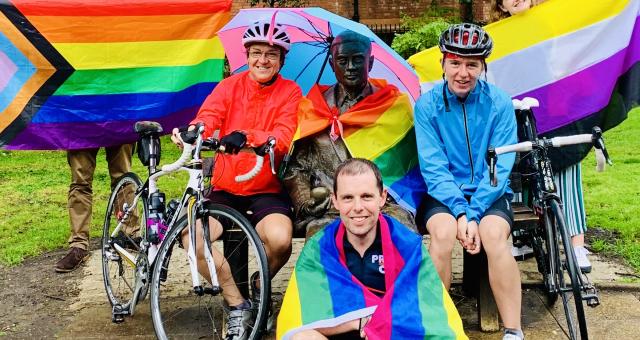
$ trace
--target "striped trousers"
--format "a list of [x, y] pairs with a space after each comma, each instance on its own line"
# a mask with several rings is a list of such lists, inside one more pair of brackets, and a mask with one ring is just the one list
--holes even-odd
[[572, 236], [586, 233], [586, 214], [584, 205], [582, 185], [581, 163], [577, 163], [554, 175], [554, 179], [556, 184], [558, 193], [564, 205], [564, 213], [567, 226]]

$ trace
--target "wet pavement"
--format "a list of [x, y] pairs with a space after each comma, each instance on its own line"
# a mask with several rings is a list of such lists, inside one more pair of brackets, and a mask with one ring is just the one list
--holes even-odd
[[[78, 298], [69, 306], [76, 316], [75, 320], [57, 334], [58, 339], [122, 339], [126, 338], [147, 339], [155, 338], [150, 316], [148, 299], [139, 304], [135, 316], [126, 318], [125, 323], [117, 324], [111, 323], [111, 309], [104, 290], [99, 251], [94, 251], [93, 255], [83, 269], [85, 276], [79, 286], [81, 290]], [[601, 258], [596, 254], [591, 254], [593, 270], [588, 276], [600, 291], [600, 306], [593, 308], [585, 307], [591, 339], [640, 339], [640, 284], [628, 282], [629, 277], [635, 277], [632, 270], [618, 263]], [[527, 339], [568, 339], [562, 329], [564, 315], [561, 302], [557, 302], [554, 306], [548, 307], [543, 292], [537, 288], [541, 282], [534, 259], [519, 262], [523, 284], [523, 328]], [[501, 339], [501, 332], [483, 333], [478, 330], [477, 312], [474, 299], [461, 296], [456, 285], [461, 282], [462, 270], [461, 251], [459, 247], [454, 255], [454, 286], [452, 296], [462, 316], [466, 332], [471, 339]], [[275, 302], [278, 307], [287, 284], [295, 260], [303, 244], [303, 240], [295, 240], [293, 256], [273, 281], [273, 293]], [[266, 339], [274, 339], [273, 334]]]

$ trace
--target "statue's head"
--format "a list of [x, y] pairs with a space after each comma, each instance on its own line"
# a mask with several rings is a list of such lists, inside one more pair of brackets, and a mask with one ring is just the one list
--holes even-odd
[[372, 49], [370, 39], [358, 33], [349, 30], [345, 30], [334, 38], [331, 44], [330, 49], [331, 57], [329, 62], [335, 74], [337, 81], [345, 87], [348, 91], [353, 92], [364, 89], [369, 77], [369, 73], [373, 66], [374, 58], [371, 54]]

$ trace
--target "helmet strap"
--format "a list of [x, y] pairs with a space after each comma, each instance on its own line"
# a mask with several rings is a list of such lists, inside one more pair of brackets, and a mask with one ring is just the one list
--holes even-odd
[[[445, 106], [445, 112], [450, 112], [449, 102], [447, 97], [446, 94], [446, 90], [448, 86], [448, 82], [445, 80], [443, 88], [443, 93], [442, 93]], [[444, 73], [443, 76], [444, 78]]]
[[488, 81], [487, 76], [488, 70], [488, 66], [486, 62], [486, 60], [487, 59], [483, 58], [482, 61], [484, 68], [484, 75], [485, 81]]

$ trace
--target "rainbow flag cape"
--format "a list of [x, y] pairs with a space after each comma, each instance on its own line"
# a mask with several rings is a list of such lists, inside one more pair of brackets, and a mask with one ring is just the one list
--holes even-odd
[[159, 121], [167, 131], [192, 119], [205, 98], [222, 78], [224, 53], [216, 33], [229, 19], [231, 0], [46, 0], [2, 0], [0, 4], [0, 146], [9, 149], [74, 149], [115, 145], [135, 141], [137, 137], [133, 131], [134, 121], [147, 119]]
[[339, 218], [307, 241], [298, 259], [286, 291], [277, 323], [277, 339], [289, 339], [296, 331], [334, 326], [372, 314], [371, 319], [364, 329], [369, 340], [394, 339], [466, 339], [459, 314], [442, 283], [426, 249], [419, 236], [389, 216], [380, 215], [379, 221], [384, 260], [386, 294], [381, 298], [373, 294], [349, 272], [346, 266], [343, 245], [345, 229]]
[[[488, 61], [488, 80], [503, 89], [515, 98], [534, 97], [540, 101], [540, 107], [534, 109], [539, 132], [548, 137], [576, 133], [590, 133], [592, 126], [597, 125], [607, 130], [625, 120], [629, 110], [640, 102], [640, 0], [549, 0], [525, 12], [486, 26], [487, 30], [494, 39], [494, 50]], [[415, 68], [419, 76], [423, 93], [443, 78], [440, 64], [441, 52], [435, 47], [413, 55], [408, 60]], [[585, 148], [572, 162], [580, 161], [589, 149]]]
[[301, 103], [299, 126], [294, 141], [333, 126], [340, 132], [350, 153], [354, 157], [364, 158], [373, 161], [380, 168], [385, 186], [399, 205], [414, 213], [426, 191], [426, 186], [420, 172], [413, 121], [413, 109], [408, 96], [393, 85], [381, 79], [370, 79], [371, 83], [380, 90], [368, 96], [341, 115], [327, 106], [322, 94], [329, 86], [315, 84]]

